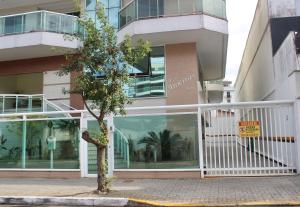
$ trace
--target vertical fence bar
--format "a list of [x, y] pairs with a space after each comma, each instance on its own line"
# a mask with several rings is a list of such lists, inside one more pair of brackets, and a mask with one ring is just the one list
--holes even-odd
[[260, 110], [261, 120], [261, 124], [262, 130], [261, 128], [262, 132], [262, 137], [261, 142], [262, 140], [263, 155], [263, 165], [264, 171], [263, 169], [264, 174], [266, 172], [265, 170], [266, 166], [265, 153], [265, 144], [264, 146], [265, 140], [264, 125], [265, 121], [264, 123], [264, 118], [263, 113], [264, 115], [263, 110], [265, 108], [261, 107]]
[[289, 160], [288, 145], [289, 141], [288, 139], [287, 132], [288, 132], [286, 124], [286, 118], [285, 118], [286, 116], [284, 112], [284, 120], [283, 118], [284, 123], [284, 127], [285, 141], [285, 146], [286, 150], [285, 148], [286, 156], [286, 164], [288, 168], [289, 166]]
[[[243, 144], [241, 136], [240, 138], [240, 133], [239, 135], [239, 139], [240, 143], [239, 144], [240, 152], [241, 164], [241, 168], [244, 168], [244, 164], [243, 153]], [[239, 120], [242, 121], [243, 119], [242, 114], [243, 116], [243, 109], [239, 109]], [[241, 174], [243, 174], [243, 170], [241, 170]]]
[[[233, 132], [235, 132], [234, 128], [235, 124], [235, 120], [234, 122], [236, 115], [236, 111], [238, 111], [233, 109], [233, 111], [232, 113], [231, 110], [230, 109], [231, 125], [232, 145], [232, 150], [233, 148], [235, 142], [235, 145], [236, 163], [233, 163], [233, 168], [235, 167], [237, 170], [239, 167], [239, 161], [238, 148], [238, 144], [237, 135]], [[232, 156], [233, 156], [232, 160], [234, 160], [234, 154], [233, 149], [232, 152]], [[238, 174], [238, 171], [236, 171], [236, 174]], [[233, 118], [232, 119], [232, 114], [233, 112]]]
[[[257, 158], [256, 151], [256, 138], [258, 138], [254, 136], [252, 137], [252, 141], [251, 146], [253, 142], [253, 146], [251, 147], [253, 147], [252, 151], [253, 149], [253, 155], [254, 164], [255, 172], [254, 170], [255, 175], [257, 173], [256, 168], [257, 170], [256, 156]], [[252, 121], [256, 121], [256, 118], [254, 116], [254, 112], [255, 108], [253, 107], [251, 111], [252, 119]]]
[[[294, 161], [293, 156], [293, 147], [294, 145], [292, 141], [293, 141], [292, 138], [292, 134], [291, 132], [293, 131], [291, 127], [292, 127], [291, 124], [287, 123], [288, 126], [287, 127], [288, 132], [286, 136], [290, 137], [289, 138], [289, 141], [287, 145], [288, 147], [289, 155], [287, 159], [289, 161], [289, 165], [290, 167], [294, 167], [293, 165]], [[292, 108], [289, 106], [287, 106], [287, 111], [288, 111], [287, 115], [288, 114], [286, 118], [285, 117], [286, 121], [284, 122], [288, 121], [290, 116], [292, 116], [293, 112], [292, 113]]]
[[[233, 119], [235, 118], [232, 118], [232, 113], [234, 113], [234, 111], [230, 111], [234, 109], [229, 109], [229, 114], [230, 126], [231, 142], [231, 163], [230, 167], [232, 168], [232, 174], [235, 174], [236, 173], [235, 168], [237, 169], [238, 168], [238, 164], [237, 163], [235, 167], [234, 159], [235, 160], [234, 158], [236, 158], [236, 162], [238, 163], [239, 158], [237, 153], [236, 153], [237, 151], [237, 143], [236, 138], [233, 133], [233, 130], [232, 130], [234, 126], [233, 126], [234, 124]], [[236, 155], [234, 157], [234, 145], [235, 147], [235, 153]]]
[[268, 120], [268, 115], [267, 111], [268, 113], [268, 109], [266, 106], [265, 111], [266, 127], [266, 138], [267, 152], [267, 156], [265, 156], [268, 160], [268, 173], [270, 173], [270, 167], [271, 165], [269, 157], [270, 155], [269, 139], [269, 135]]
[[201, 173], [201, 178], [204, 178], [204, 172], [203, 155], [203, 147], [202, 130], [202, 116], [201, 118], [202, 114], [201, 109], [202, 108], [198, 107], [198, 134], [199, 150], [199, 165]]
[[[218, 141], [217, 145], [218, 153], [218, 168], [221, 169], [222, 169], [221, 156], [221, 146], [220, 142], [221, 144], [220, 137], [220, 130], [219, 115], [217, 107], [216, 109], [216, 115], [217, 119], [216, 117], [217, 127], [217, 133]], [[221, 174], [221, 171], [219, 171], [219, 174]]]
[[[251, 137], [247, 137], [248, 141], [247, 146], [247, 154], [249, 151], [249, 162], [250, 160], [249, 167], [252, 168], [253, 168], [252, 157], [252, 148], [251, 144], [252, 146], [252, 141]], [[247, 114], [247, 121], [251, 121], [250, 118], [250, 114], [251, 108], [249, 109], [250, 108], [246, 108]], [[252, 170], [250, 170], [250, 174], [252, 174]]]
[[[284, 167], [284, 156], [283, 158], [284, 154], [283, 141], [283, 137], [284, 137], [282, 133], [282, 121], [284, 122], [284, 120], [282, 120], [282, 115], [281, 116], [282, 112], [281, 114], [282, 111], [281, 106], [278, 110], [279, 129], [280, 143], [281, 160], [282, 166], [280, 167]], [[284, 169], [280, 172], [284, 174], [285, 173]]]
[[206, 173], [207, 173], [208, 165], [208, 144], [209, 146], [206, 134], [207, 133], [206, 130], [206, 119], [207, 119], [206, 115], [206, 111], [202, 111], [203, 115], [203, 122], [205, 123], [201, 124], [204, 126], [204, 142], [205, 158], [205, 163], [203, 167], [206, 169]]
[[[244, 149], [245, 154], [245, 172], [247, 175], [248, 171], [248, 155], [247, 142], [247, 138], [241, 138], [242, 141], [243, 139], [245, 144], [244, 147], [245, 151]], [[243, 114], [242, 116], [244, 121], [246, 120], [245, 115], [245, 108], [243, 108]]]
[[276, 165], [278, 169], [277, 171], [278, 175], [280, 173], [279, 169], [280, 165], [279, 154], [278, 142], [279, 138], [278, 133], [277, 116], [277, 107], [274, 107], [273, 109], [274, 113], [274, 117], [275, 131], [275, 140], [276, 156]]
[[295, 135], [293, 133], [294, 129], [292, 123], [294, 122], [289, 120], [294, 120], [293, 119], [292, 117], [294, 113], [293, 114], [291, 105], [289, 105], [288, 110], [288, 115], [289, 119], [288, 118], [289, 122], [288, 125], [290, 141], [290, 149], [289, 151], [290, 153], [289, 152], [291, 160], [290, 164], [292, 168], [293, 166], [294, 168], [295, 164], [293, 157], [293, 154], [294, 152], [297, 153], [297, 149], [295, 144], [295, 139], [294, 139], [294, 143], [292, 139], [293, 139]]
[[[229, 127], [230, 121], [228, 117], [229, 117], [228, 110], [228, 109], [225, 110], [225, 114], [226, 120], [225, 118], [226, 123], [225, 121], [226, 130], [223, 130], [226, 132], [227, 138], [227, 144], [226, 142], [227, 146], [227, 166], [228, 170], [230, 168], [232, 168], [230, 164], [230, 151], [231, 151], [229, 147], [231, 147], [232, 150], [232, 146], [229, 146]], [[228, 171], [226, 172], [230, 174], [230, 171]]]
[[[214, 126], [213, 127], [214, 131], [213, 135], [214, 134], [213, 138], [214, 137], [213, 143], [214, 143], [213, 149], [214, 153], [214, 165], [215, 163], [214, 167], [214, 170], [218, 169], [217, 168], [217, 155], [218, 157], [217, 153], [216, 146], [217, 135], [218, 137], [217, 132], [217, 125], [218, 127], [217, 122], [217, 115], [216, 113], [215, 122], [214, 124], [212, 121], [212, 124], [216, 125]], [[216, 171], [213, 172], [216, 173]], [[214, 110], [213, 108], [212, 111]]]
[[273, 147], [274, 143], [273, 140], [274, 136], [273, 129], [273, 118], [272, 113], [272, 109], [270, 106], [269, 110], [270, 116], [270, 130], [271, 148], [272, 154], [271, 152], [272, 157], [271, 155], [272, 161], [272, 173], [274, 173], [275, 162], [274, 159], [275, 161], [274, 156], [274, 145]]
[[21, 159], [22, 169], [25, 169], [26, 167], [26, 146], [27, 130], [27, 123], [26, 119], [27, 119], [26, 115], [23, 115], [22, 126], [22, 152], [21, 150], [22, 155]]
[[224, 120], [223, 109], [220, 108], [220, 113], [221, 117], [220, 115], [221, 127], [220, 134], [222, 141], [222, 153], [223, 157], [222, 155], [223, 159], [223, 175], [227, 174], [226, 173], [225, 168], [226, 170], [226, 159], [225, 146], [225, 142], [224, 127]]
[[[260, 175], [261, 173], [261, 148], [260, 137], [262, 136], [258, 136], [257, 139], [257, 144], [258, 154], [257, 152], [258, 160], [259, 164], [258, 165], [260, 169], [259, 172]], [[259, 108], [255, 108], [256, 110], [255, 109], [256, 115], [256, 120], [259, 121], [260, 126], [262, 125], [260, 119], [259, 120], [259, 116], [258, 112]]]

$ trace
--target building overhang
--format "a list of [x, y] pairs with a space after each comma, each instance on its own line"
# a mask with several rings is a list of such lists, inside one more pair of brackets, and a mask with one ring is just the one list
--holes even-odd
[[118, 35], [118, 41], [120, 42], [124, 39], [125, 35], [131, 36], [134, 44], [140, 39], [148, 40], [153, 45], [177, 44], [181, 43], [196, 42], [198, 53], [198, 57], [200, 61], [204, 80], [224, 79], [225, 73], [228, 37], [228, 22], [224, 19], [218, 18], [203, 14], [192, 14], [194, 15], [179, 16], [165, 17], [161, 18], [145, 19], [134, 21], [119, 30]]
[[69, 12], [76, 11], [76, 3], [72, 0], [21, 0], [0, 0], [0, 15], [3, 15], [14, 14], [16, 9], [20, 12], [25, 12], [37, 10], [47, 10], [59, 12]]
[[40, 58], [41, 57], [56, 56], [65, 54], [67, 52], [72, 52], [80, 46], [80, 42], [77, 40], [70, 40], [65, 38], [64, 34], [53, 33], [49, 32], [33, 32], [31, 33], [18, 34], [14, 35], [0, 36], [0, 61], [8, 61], [22, 59]]

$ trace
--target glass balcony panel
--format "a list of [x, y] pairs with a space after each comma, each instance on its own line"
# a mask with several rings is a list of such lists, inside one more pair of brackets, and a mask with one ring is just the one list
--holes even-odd
[[62, 33], [70, 34], [74, 34], [75, 33], [73, 17], [71, 16], [62, 16], [61, 19], [62, 22], [61, 23]]
[[45, 13], [46, 15], [44, 16], [46, 16], [45, 20], [46, 26], [45, 25], [46, 31], [54, 32], [58, 32], [60, 29], [60, 16], [59, 16], [55, 14], [49, 13]]
[[24, 15], [24, 32], [28, 32], [41, 31], [42, 27], [41, 29], [41, 14], [43, 13], [38, 12], [40, 13], [33, 13]]
[[4, 113], [15, 113], [16, 111], [16, 97], [5, 97], [4, 102]]
[[158, 1], [156, 0], [150, 0], [150, 15], [148, 16], [154, 17], [158, 16], [159, 12], [158, 11]]
[[126, 20], [126, 16], [127, 10], [125, 9], [121, 11], [120, 11], [119, 15], [119, 19], [120, 27], [121, 27], [127, 24]]
[[41, 97], [32, 97], [32, 105], [31, 103], [32, 107], [32, 112], [39, 112], [43, 111], [43, 98]]
[[164, 13], [163, 11], [164, 16], [169, 16], [178, 15], [179, 13], [179, 0], [164, 0]]
[[138, 18], [145, 18], [150, 16], [150, 0], [138, 0]]
[[0, 114], [4, 113], [4, 112], [3, 109], [4, 111], [3, 104], [4, 104], [3, 97], [0, 97]]
[[179, 0], [179, 5], [180, 13], [181, 15], [185, 14], [189, 14], [198, 12], [201, 10], [198, 10], [199, 8], [197, 4], [200, 0]]
[[[139, 19], [148, 18], [168, 16], [187, 15], [204, 12], [206, 15], [210, 15], [222, 18], [226, 18], [226, 0], [135, 0], [121, 10], [119, 15], [120, 21], [120, 28], [127, 24], [136, 19], [135, 10], [137, 10], [137, 16]], [[126, 15], [126, 21], [124, 19]]]
[[226, 18], [226, 4], [225, 0], [203, 0], [203, 12], [207, 14], [211, 14], [212, 15], [223, 18]]
[[118, 117], [114, 118], [115, 130], [114, 138], [115, 154], [115, 169], [187, 169], [199, 167], [198, 156], [198, 139], [197, 114], [183, 114], [181, 115], [164, 115], [146, 116]]
[[30, 103], [29, 98], [30, 97], [19, 97], [15, 100], [17, 100], [17, 104], [16, 102], [17, 107], [16, 111], [19, 113], [25, 112], [29, 112], [31, 111], [29, 101]]
[[4, 29], [5, 27], [4, 22], [4, 18], [0, 18], [0, 36], [4, 35]]
[[134, 1], [128, 6], [126, 14], [126, 24], [128, 24], [130, 22], [135, 20], [136, 18], [136, 12], [135, 1]]

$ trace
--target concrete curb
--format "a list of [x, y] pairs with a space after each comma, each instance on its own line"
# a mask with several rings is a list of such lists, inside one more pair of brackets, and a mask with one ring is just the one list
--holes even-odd
[[102, 197], [98, 198], [90, 197], [50, 197], [28, 196], [0, 196], [0, 205], [26, 205], [30, 206], [39, 205], [48, 206], [46, 205], [59, 206], [88, 206], [111, 207], [124, 207], [133, 206], [142, 207], [157, 206], [164, 207], [166, 206], [175, 207], [232, 207], [236, 206], [241, 207], [261, 207], [284, 206], [300, 206], [300, 202], [290, 202], [284, 201], [278, 202], [268, 202], [264, 201], [260, 202], [240, 203], [213, 204], [200, 204], [178, 203], [156, 202], [152, 201], [142, 200], [130, 198], [120, 198]]
[[98, 198], [92, 198], [86, 197], [82, 198], [78, 197], [74, 198], [66, 197], [46, 197], [26, 196], [0, 196], [0, 206], [1, 204], [12, 205], [53, 205], [74, 206], [83, 206], [116, 207], [122, 207], [127, 206], [129, 202], [127, 198], [108, 198], [104, 197]]
[[270, 201], [250, 202], [246, 203], [240, 202], [227, 203], [205, 204], [200, 204], [194, 203], [196, 204], [184, 203], [176, 203], [162, 202], [164, 203], [151, 201], [129, 198], [129, 206], [150, 207], [148, 206], [159, 207], [263, 207], [288, 206], [300, 206], [300, 200], [299, 202], [293, 201], [273, 201], [275, 202]]

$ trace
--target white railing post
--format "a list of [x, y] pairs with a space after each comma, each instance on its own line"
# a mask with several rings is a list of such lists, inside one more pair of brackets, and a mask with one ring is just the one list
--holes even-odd
[[295, 139], [296, 159], [297, 174], [300, 174], [300, 99], [296, 99], [294, 106], [294, 120], [295, 126], [294, 125], [295, 132]]
[[204, 178], [204, 165], [203, 161], [204, 163], [203, 155], [204, 151], [203, 150], [203, 135], [202, 131], [203, 133], [202, 126], [202, 114], [201, 107], [198, 107], [198, 112], [197, 116], [198, 120], [198, 134], [199, 150], [199, 165], [201, 173], [201, 178]]
[[79, 151], [80, 163], [80, 167], [81, 177], [87, 177], [88, 173], [88, 161], [87, 152], [88, 154], [87, 146], [87, 142], [86, 142], [81, 138], [82, 134], [87, 128], [87, 120], [85, 116], [84, 112], [81, 112], [80, 125], [80, 131], [78, 136], [79, 140]]
[[108, 153], [108, 176], [113, 176], [114, 166], [114, 130], [113, 115], [111, 114], [108, 118], [107, 123], [109, 131], [109, 136]]

